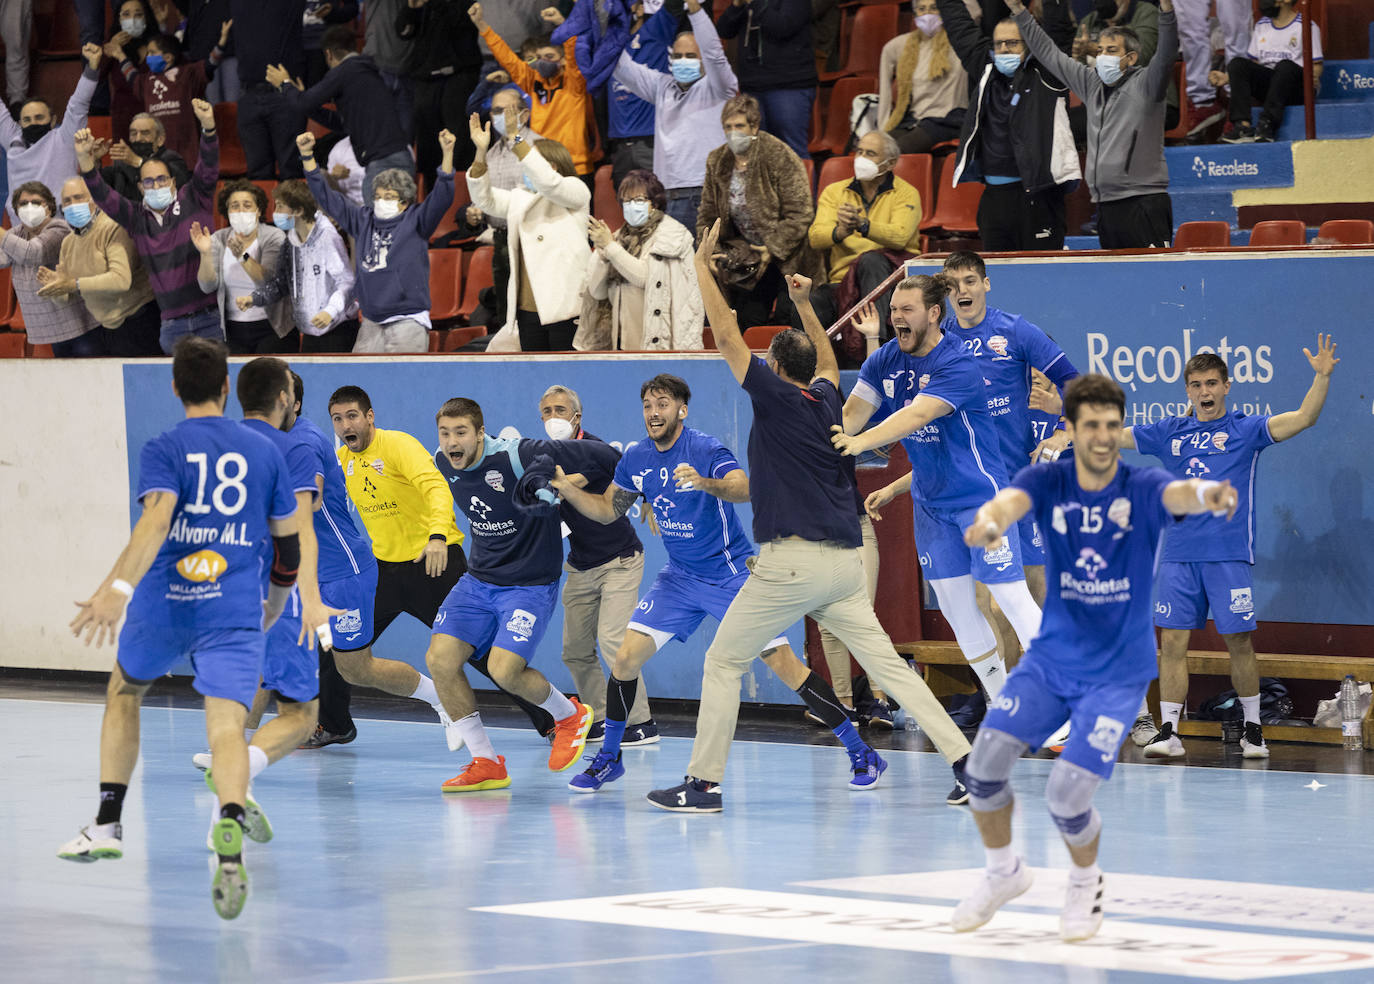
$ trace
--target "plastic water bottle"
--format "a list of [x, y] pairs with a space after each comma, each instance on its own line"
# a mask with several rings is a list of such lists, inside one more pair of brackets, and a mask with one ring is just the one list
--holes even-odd
[[1362, 749], [1359, 687], [1353, 674], [1347, 674], [1341, 685], [1339, 703], [1342, 723], [1343, 745], [1347, 751], [1358, 751]]
[[899, 708], [894, 717], [894, 723], [896, 730], [911, 732], [919, 730], [919, 727], [915, 719], [903, 708]]

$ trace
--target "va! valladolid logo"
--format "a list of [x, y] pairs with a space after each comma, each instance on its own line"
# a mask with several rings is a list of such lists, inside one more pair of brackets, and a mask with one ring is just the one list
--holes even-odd
[[1195, 155], [1191, 169], [1197, 178], [1252, 176], [1258, 176], [1260, 172], [1259, 165], [1252, 162], [1246, 162], [1234, 159], [1228, 162], [1210, 161]]

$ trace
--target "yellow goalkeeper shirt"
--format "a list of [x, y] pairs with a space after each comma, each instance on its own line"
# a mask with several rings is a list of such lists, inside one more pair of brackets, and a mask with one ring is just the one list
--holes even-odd
[[404, 432], [377, 428], [367, 449], [355, 453], [343, 445], [336, 450], [349, 496], [361, 516], [377, 560], [392, 562], [413, 561], [421, 555], [431, 535], [443, 535], [447, 544], [462, 544], [463, 535], [456, 525], [452, 496], [430, 453], [412, 436]]

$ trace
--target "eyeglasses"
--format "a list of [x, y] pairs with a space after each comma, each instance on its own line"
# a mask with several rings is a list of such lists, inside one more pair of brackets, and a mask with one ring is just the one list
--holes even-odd
[[152, 178], [142, 179], [139, 183], [140, 187], [146, 190], [150, 190], [171, 185], [173, 181], [169, 175], [164, 175]]
[[647, 205], [651, 204], [650, 200], [645, 197], [641, 196], [634, 198], [626, 199], [622, 200], [622, 205], [637, 204]]
[[1013, 39], [1009, 40], [1004, 40], [994, 41], [993, 46], [996, 51], [1019, 52], [1024, 50], [1025, 46], [1023, 41], [1019, 39]]

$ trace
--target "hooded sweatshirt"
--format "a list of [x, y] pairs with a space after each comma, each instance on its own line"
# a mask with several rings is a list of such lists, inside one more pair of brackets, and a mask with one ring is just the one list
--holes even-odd
[[[357, 307], [354, 298], [354, 275], [342, 238], [324, 215], [318, 215], [307, 239], [302, 243], [295, 229], [286, 235], [289, 248], [280, 253], [275, 275], [252, 294], [254, 306], [265, 307], [284, 297], [291, 299], [296, 327], [304, 334], [317, 336], [329, 333]], [[333, 319], [323, 331], [310, 322], [320, 311], [328, 311]]]

